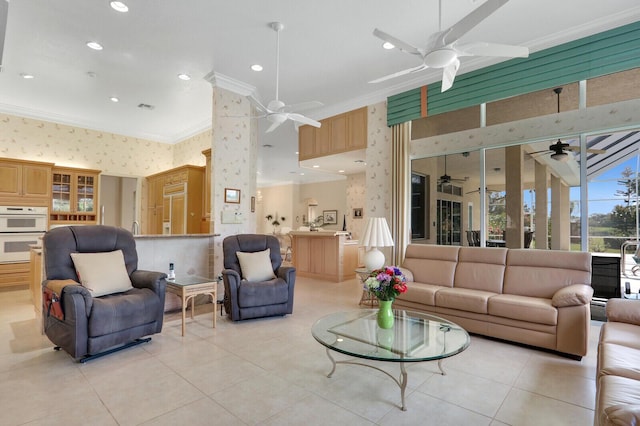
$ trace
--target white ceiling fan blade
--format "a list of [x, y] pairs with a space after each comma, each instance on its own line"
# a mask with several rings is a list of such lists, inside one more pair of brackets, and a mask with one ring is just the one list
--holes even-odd
[[412, 73], [417, 72], [424, 70], [428, 68], [428, 66], [424, 64], [421, 65], [413, 68], [406, 69], [389, 75], [387, 75], [374, 80], [369, 81], [369, 83], [377, 83], [385, 81], [391, 79], [395, 78]]
[[529, 48], [522, 46], [517, 46], [502, 44], [479, 42], [475, 42], [471, 43], [467, 43], [455, 46], [458, 56], [482, 56], [505, 57], [517, 57], [526, 58], [529, 54]]
[[456, 41], [501, 7], [509, 1], [507, 0], [487, 0], [487, 1], [467, 15], [447, 30], [444, 31], [441, 40], [442, 46], [448, 45]]
[[411, 54], [418, 55], [422, 56], [422, 52], [417, 48], [382, 31], [376, 28], [373, 32], [373, 35], [377, 37], [386, 42], [393, 44], [395, 48], [399, 49], [401, 51]]
[[286, 105], [279, 111], [286, 112], [301, 111], [310, 109], [317, 108], [324, 106], [324, 104], [318, 101], [311, 101], [307, 102], [304, 102], [290, 105]]
[[247, 96], [249, 100], [258, 110], [263, 112], [267, 114], [273, 111], [271, 111], [265, 106], [263, 104], [259, 99], [252, 94], [251, 94]]
[[451, 88], [455, 79], [455, 77], [460, 65], [460, 61], [456, 58], [450, 65], [443, 69], [443, 75], [441, 89], [441, 93]]
[[321, 127], [321, 123], [317, 121], [303, 115], [295, 113], [288, 113], [288, 118], [298, 123], [305, 125], [310, 125], [314, 127], [320, 128]]
[[273, 131], [281, 125], [284, 121], [274, 121], [271, 125], [266, 131], [265, 133], [269, 133]]

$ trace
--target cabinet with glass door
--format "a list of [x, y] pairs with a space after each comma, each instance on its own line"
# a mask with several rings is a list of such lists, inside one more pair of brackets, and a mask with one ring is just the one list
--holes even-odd
[[50, 212], [50, 224], [70, 224], [74, 223], [89, 224], [96, 224], [98, 219], [97, 210], [98, 176], [99, 170], [54, 167], [52, 175], [52, 194]]

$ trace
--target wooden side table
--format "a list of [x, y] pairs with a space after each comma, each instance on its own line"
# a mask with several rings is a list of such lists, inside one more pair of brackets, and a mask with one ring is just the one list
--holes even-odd
[[195, 307], [195, 296], [202, 294], [208, 295], [211, 297], [213, 305], [213, 328], [216, 328], [216, 314], [217, 290], [217, 281], [213, 279], [195, 276], [178, 276], [174, 279], [167, 281], [166, 291], [175, 294], [182, 299], [182, 336], [185, 335], [186, 310], [188, 302], [191, 301], [191, 317], [193, 320]]
[[369, 306], [373, 307], [378, 304], [378, 300], [371, 292], [364, 288], [364, 282], [368, 277], [371, 271], [365, 268], [356, 268], [355, 271], [359, 279], [362, 286], [363, 286], [363, 290], [360, 301], [359, 300], [359, 305], [363, 305], [369, 304]]

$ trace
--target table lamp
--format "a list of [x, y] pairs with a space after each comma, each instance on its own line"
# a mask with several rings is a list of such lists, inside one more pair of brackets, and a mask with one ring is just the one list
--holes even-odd
[[373, 217], [368, 219], [363, 236], [361, 239], [361, 244], [369, 249], [365, 254], [364, 261], [366, 269], [370, 271], [383, 267], [385, 262], [385, 256], [377, 247], [382, 247], [393, 246], [394, 244], [386, 219], [383, 217]]

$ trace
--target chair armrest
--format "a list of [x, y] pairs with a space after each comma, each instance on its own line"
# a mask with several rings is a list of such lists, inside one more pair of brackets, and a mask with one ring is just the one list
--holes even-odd
[[290, 283], [294, 282], [295, 280], [295, 275], [296, 271], [295, 267], [291, 267], [287, 266], [288, 267], [280, 267], [276, 272], [278, 278], [282, 278], [285, 282]]
[[606, 316], [608, 321], [621, 322], [636, 325], [640, 325], [640, 301], [626, 299], [612, 298], [607, 301], [606, 306]]
[[238, 304], [238, 291], [241, 281], [241, 277], [235, 270], [229, 269], [224, 269], [222, 272], [223, 282], [225, 287], [224, 294], [224, 306], [225, 310], [229, 315], [232, 320], [238, 320], [240, 316]]
[[132, 273], [130, 277], [133, 287], [140, 288], [148, 288], [157, 294], [164, 294], [166, 289], [166, 274], [161, 272], [142, 270], [137, 270]]
[[559, 308], [563, 307], [584, 305], [590, 303], [593, 293], [593, 288], [590, 286], [582, 284], [574, 284], [562, 288], [555, 292], [552, 298], [552, 306]]
[[[73, 280], [45, 280], [42, 284], [43, 287], [47, 287], [60, 296], [62, 309], [65, 314], [65, 319], [68, 315], [68, 311], [73, 311], [79, 314], [77, 310], [84, 311], [84, 316], [88, 317], [91, 311], [93, 304], [93, 298], [88, 290]], [[78, 300], [82, 300], [81, 306], [74, 307], [68, 306], [71, 304], [78, 304]], [[75, 298], [71, 295], [79, 295], [79, 298]]]

